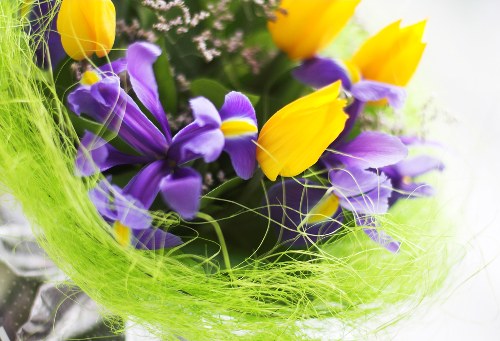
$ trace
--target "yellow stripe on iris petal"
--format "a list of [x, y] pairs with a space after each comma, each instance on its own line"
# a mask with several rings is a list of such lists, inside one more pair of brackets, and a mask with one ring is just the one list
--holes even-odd
[[118, 221], [116, 221], [113, 226], [113, 229], [115, 237], [119, 244], [123, 246], [127, 246], [130, 245], [131, 241], [131, 232], [130, 228], [129, 228]]
[[311, 209], [306, 218], [306, 223], [311, 224], [318, 223], [326, 221], [334, 215], [337, 211], [339, 207], [339, 199], [336, 195], [332, 194], [327, 194]]
[[246, 120], [233, 119], [229, 119], [222, 122], [221, 126], [220, 128], [226, 138], [231, 138], [254, 134], [258, 132], [258, 129], [253, 122]]
[[93, 71], [87, 71], [85, 72], [84, 72], [80, 81], [81, 84], [86, 86], [90, 86], [93, 85], [101, 80], [101, 78], [97, 72]]
[[321, 50], [331, 43], [352, 16], [360, 0], [281, 0], [279, 8], [275, 13], [275, 20], [268, 21], [268, 28], [276, 45], [288, 55], [290, 59], [297, 60], [303, 60], [312, 57]]
[[257, 159], [265, 175], [271, 180], [275, 181], [278, 175], [286, 177], [296, 176], [315, 164], [326, 149], [338, 136], [343, 130], [348, 117], [343, 110], [348, 101], [338, 98], [342, 82], [338, 81], [311, 94], [292, 102], [273, 115], [266, 123], [260, 132], [257, 144]]

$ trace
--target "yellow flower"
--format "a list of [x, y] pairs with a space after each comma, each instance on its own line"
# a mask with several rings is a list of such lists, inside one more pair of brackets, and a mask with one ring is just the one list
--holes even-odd
[[341, 87], [341, 82], [339, 81], [297, 100], [287, 105], [272, 116], [263, 127], [260, 133], [257, 144], [257, 159], [265, 175], [271, 180], [275, 181], [278, 175], [289, 177], [296, 176], [315, 164], [326, 149], [339, 135], [343, 130], [348, 117], [343, 110], [347, 103], [345, 99], [338, 99]]
[[423, 21], [408, 27], [400, 28], [401, 21], [397, 21], [383, 29], [379, 33], [367, 40], [354, 56], [350, 63], [351, 68], [355, 66], [364, 79], [386, 83], [398, 86], [405, 86], [409, 81], [417, 68], [425, 48], [426, 44], [422, 42], [422, 39], [427, 21]]
[[291, 60], [304, 60], [312, 57], [318, 52], [329, 44], [337, 35], [345, 25], [354, 13], [356, 7], [361, 0], [282, 0], [280, 4], [280, 8], [275, 14], [275, 20], [268, 21], [268, 28], [276, 45], [288, 55]]
[[61, 6], [57, 22], [57, 29], [61, 36], [63, 48], [69, 56], [76, 60], [81, 60], [96, 53], [98, 57], [103, 57], [107, 55], [111, 49], [115, 40], [116, 22], [116, 15], [115, 8], [111, 0], [63, 0]]

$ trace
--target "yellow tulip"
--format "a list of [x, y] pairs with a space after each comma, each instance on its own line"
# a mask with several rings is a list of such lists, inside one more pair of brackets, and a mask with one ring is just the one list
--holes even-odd
[[57, 22], [57, 29], [61, 36], [63, 48], [69, 56], [75, 60], [81, 60], [90, 57], [94, 52], [99, 57], [103, 57], [107, 55], [111, 49], [114, 43], [116, 31], [116, 15], [115, 8], [111, 0], [63, 0], [61, 6]]
[[398, 86], [404, 86], [408, 83], [418, 66], [426, 45], [422, 40], [426, 24], [426, 20], [413, 25], [401, 28], [401, 22], [397, 21], [383, 29], [379, 33], [368, 39], [351, 60], [350, 64], [356, 66], [363, 79], [376, 81], [390, 84]]
[[348, 118], [343, 109], [347, 105], [347, 101], [339, 98], [341, 82], [339, 81], [301, 98], [289, 104], [277, 112], [266, 122], [261, 131], [257, 143], [257, 159], [265, 175], [271, 180], [275, 181], [278, 175], [286, 177], [296, 176], [315, 164], [326, 149], [339, 135], [342, 131]]
[[291, 60], [304, 60], [312, 57], [322, 49], [326, 47], [337, 35], [353, 15], [356, 7], [361, 0], [282, 0], [280, 4], [279, 9], [275, 14], [275, 19], [268, 22], [268, 28], [276, 45], [288, 55]]

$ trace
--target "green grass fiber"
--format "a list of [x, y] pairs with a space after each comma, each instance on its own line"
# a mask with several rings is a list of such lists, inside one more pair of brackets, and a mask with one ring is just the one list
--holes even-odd
[[[403, 243], [400, 254], [391, 254], [372, 242], [358, 229], [349, 232], [334, 241], [317, 246], [309, 251], [285, 251], [279, 260], [249, 259], [227, 271], [212, 258], [186, 254], [179, 250], [168, 250], [160, 252], [141, 252], [119, 246], [110, 234], [109, 229], [88, 199], [87, 191], [94, 181], [87, 183], [74, 176], [73, 163], [77, 138], [64, 107], [55, 98], [54, 85], [48, 73], [39, 70], [32, 62], [32, 54], [15, 1], [1, 0], [0, 9], [0, 184], [20, 201], [26, 213], [33, 223], [40, 243], [59, 267], [83, 290], [104, 307], [107, 313], [145, 325], [163, 339], [176, 340], [178, 335], [188, 340], [229, 340], [238, 335], [240, 340], [295, 340], [308, 337], [296, 321], [333, 318], [354, 329], [360, 329], [362, 321], [380, 321], [376, 326], [389, 324], [399, 318], [385, 313], [401, 306], [401, 315], [409, 311], [440, 287], [449, 269], [448, 255], [453, 239], [447, 235], [449, 227], [437, 200], [418, 200], [399, 203], [382, 222], [383, 229]], [[212, 270], [209, 275], [205, 270], [208, 265]]]

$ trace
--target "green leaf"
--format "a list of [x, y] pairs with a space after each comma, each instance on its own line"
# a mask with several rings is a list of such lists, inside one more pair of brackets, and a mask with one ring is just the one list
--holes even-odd
[[[222, 107], [224, 101], [225, 95], [229, 93], [231, 90], [225, 87], [225, 86], [214, 80], [205, 78], [195, 79], [191, 84], [191, 91], [194, 96], [202, 96], [208, 99], [218, 108]], [[254, 106], [260, 101], [260, 96], [248, 93], [242, 92], [245, 96], [247, 96], [252, 105]]]
[[194, 96], [201, 96], [205, 97], [211, 101], [218, 109], [223, 105], [225, 95], [230, 91], [225, 87], [221, 84], [216, 81], [209, 79], [203, 78], [194, 80], [191, 84], [191, 91]]
[[164, 41], [160, 40], [157, 44], [161, 47], [163, 53], [158, 59], [154, 65], [154, 69], [159, 91], [160, 99], [161, 102], [166, 111], [173, 114], [177, 113], [177, 92], [176, 83], [172, 71], [166, 50]]

